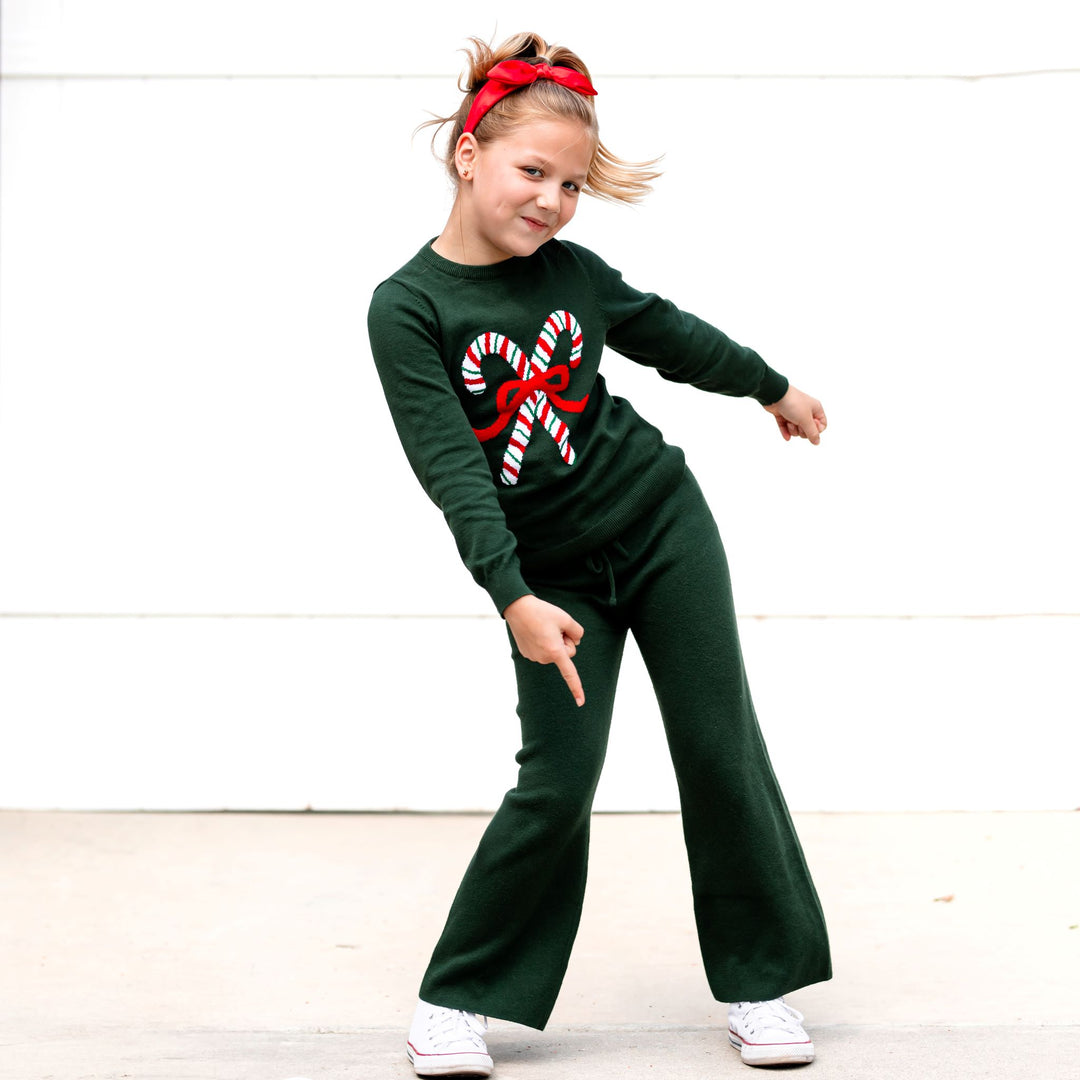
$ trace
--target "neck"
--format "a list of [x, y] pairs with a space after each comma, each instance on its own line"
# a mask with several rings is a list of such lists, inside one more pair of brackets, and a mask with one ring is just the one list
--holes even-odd
[[459, 231], [456, 226], [454, 215], [452, 213], [443, 230], [431, 245], [433, 250], [442, 257], [450, 261], [467, 265], [471, 262], [467, 257], [464, 243]]
[[447, 260], [465, 265], [489, 265], [495, 262], [504, 261], [510, 257], [503, 255], [492, 258], [492, 251], [486, 251], [476, 244], [468, 242], [469, 233], [468, 224], [470, 212], [465, 195], [460, 190], [456, 197], [445, 226], [431, 246], [434, 251]]

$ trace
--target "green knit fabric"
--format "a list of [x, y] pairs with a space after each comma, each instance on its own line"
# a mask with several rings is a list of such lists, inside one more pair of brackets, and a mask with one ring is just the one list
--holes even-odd
[[[500, 610], [530, 591], [521, 568], [544, 565], [602, 545], [653, 509], [683, 474], [683, 455], [625, 401], [609, 393], [599, 369], [604, 344], [633, 360], [656, 368], [663, 377], [709, 391], [773, 403], [785, 394], [788, 382], [751, 350], [733, 342], [719, 330], [656, 295], [635, 290], [597, 256], [579, 245], [551, 240], [533, 255], [486, 266], [467, 266], [443, 260], [429, 245], [376, 289], [369, 310], [369, 334], [374, 358], [397, 431], [414, 471], [449, 523], [464, 563]], [[518, 417], [532, 426], [523, 437]], [[525, 366], [524, 378], [511, 361]]]
[[[822, 909], [760, 730], [743, 666], [726, 560], [715, 523], [689, 471], [654, 511], [601, 550], [528, 578], [537, 595], [573, 613], [586, 631], [575, 661], [586, 690], [585, 706], [577, 708], [556, 668], [527, 661], [513, 646], [522, 734], [517, 780], [494, 815], [467, 870], [420, 988], [421, 1000], [544, 1028], [559, 994], [580, 919], [587, 874], [591, 805], [603, 765], [626, 634], [633, 634], [655, 688], [677, 778], [701, 955], [709, 988], [719, 1001], [766, 1000], [831, 977], [829, 942]], [[672, 918], [686, 918], [690, 898], [673, 884], [670, 899]], [[648, 875], [648, 852], [642, 851], [638, 871]]]

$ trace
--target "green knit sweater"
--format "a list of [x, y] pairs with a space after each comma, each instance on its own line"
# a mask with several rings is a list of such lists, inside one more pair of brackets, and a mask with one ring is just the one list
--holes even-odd
[[714, 327], [653, 294], [637, 292], [595, 254], [578, 245], [552, 239], [531, 256], [483, 266], [459, 265], [441, 257], [428, 245], [375, 290], [367, 318], [372, 352], [397, 431], [416, 476], [449, 523], [464, 563], [500, 610], [530, 590], [522, 574], [599, 547], [656, 506], [683, 474], [684, 456], [624, 400], [610, 394], [598, 369], [605, 344], [634, 361], [656, 368], [663, 377], [715, 392], [773, 403], [785, 394], [788, 382], [750, 349], [739, 346]]

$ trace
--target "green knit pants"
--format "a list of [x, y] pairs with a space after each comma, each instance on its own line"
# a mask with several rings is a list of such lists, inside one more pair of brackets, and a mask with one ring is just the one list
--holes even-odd
[[557, 668], [524, 660], [514, 647], [522, 737], [517, 785], [505, 795], [467, 870], [420, 989], [421, 999], [543, 1029], [554, 1007], [577, 931], [585, 888], [591, 807], [605, 755], [617, 678], [627, 631], [633, 633], [654, 685], [678, 782], [700, 946], [711, 991], [718, 1001], [765, 1000], [831, 977], [829, 950], [821, 907], [759, 730], [743, 668], [725, 556], [710, 510], [690, 473], [648, 518], [630, 527], [617, 541], [556, 571], [525, 575], [536, 594], [568, 611], [586, 630], [575, 660], [586, 691], [586, 705], [577, 709]]

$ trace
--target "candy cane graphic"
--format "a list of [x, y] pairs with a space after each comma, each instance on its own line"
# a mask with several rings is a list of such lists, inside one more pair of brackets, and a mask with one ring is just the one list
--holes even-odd
[[471, 393], [481, 394], [487, 389], [480, 362], [487, 355], [499, 355], [510, 365], [517, 377], [499, 385], [496, 398], [498, 417], [488, 428], [473, 430], [481, 442], [490, 440], [507, 426], [512, 416], [514, 420], [500, 475], [503, 483], [511, 487], [518, 482], [524, 456], [537, 420], [555, 441], [562, 459], [568, 465], [574, 464], [575, 454], [569, 440], [569, 427], [556, 413], [555, 407], [571, 412], [582, 412], [588, 400], [588, 395], [576, 402], [560, 397], [569, 384], [569, 368], [565, 363], [549, 367], [559, 335], [569, 332], [571, 339], [570, 369], [581, 363], [583, 336], [577, 320], [568, 311], [555, 311], [547, 317], [530, 358], [511, 339], [495, 332], [482, 333], [469, 346], [462, 361], [463, 380]]

